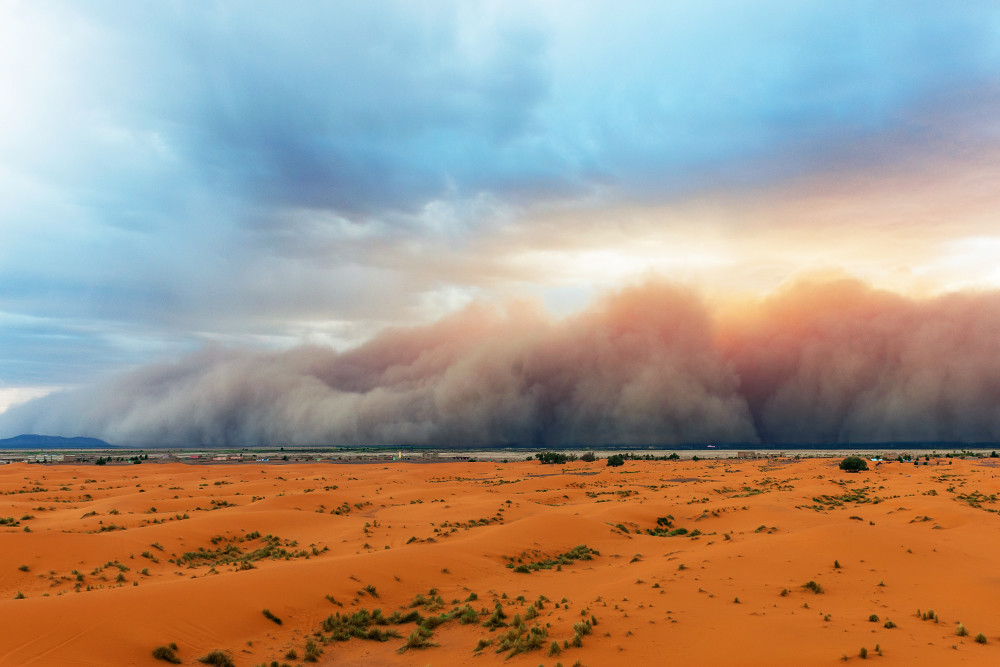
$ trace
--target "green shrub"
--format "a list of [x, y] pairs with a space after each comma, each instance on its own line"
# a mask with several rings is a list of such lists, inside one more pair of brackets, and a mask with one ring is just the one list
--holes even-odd
[[895, 623], [894, 622], [890, 620], [886, 620], [884, 624], [885, 629], [892, 629], [896, 627], [897, 627]]
[[608, 457], [607, 462], [607, 466], [614, 467], [622, 466], [624, 463], [624, 458], [621, 454], [616, 454]]
[[262, 614], [268, 619], [279, 625], [282, 625], [282, 619], [278, 617], [271, 612], [267, 609], [263, 609]]
[[428, 640], [432, 635], [432, 630], [424, 625], [420, 625], [409, 635], [404, 645], [397, 652], [402, 653], [410, 649], [422, 649], [437, 645]]
[[311, 638], [306, 640], [303, 659], [306, 662], [317, 662], [323, 651]]
[[867, 659], [868, 652], [866, 648], [862, 647], [859, 652], [859, 657], [863, 659]]
[[840, 469], [846, 472], [859, 472], [868, 470], [867, 462], [863, 458], [856, 456], [847, 456], [839, 464]]
[[975, 642], [982, 644], [986, 644], [987, 640], [986, 636], [982, 633], [978, 633], [975, 637]]
[[963, 637], [968, 635], [968, 631], [963, 624], [959, 623], [956, 629], [955, 634]]
[[804, 588], [811, 591], [815, 594], [820, 594], [824, 592], [823, 588], [816, 581], [811, 580], [802, 585], [803, 589]]
[[878, 615], [873, 613], [869, 616], [868, 621], [876, 623], [880, 620]]
[[486, 627], [492, 630], [501, 627], [508, 626], [504, 621], [507, 616], [503, 609], [502, 605], [497, 601], [493, 613], [482, 623], [483, 627]]

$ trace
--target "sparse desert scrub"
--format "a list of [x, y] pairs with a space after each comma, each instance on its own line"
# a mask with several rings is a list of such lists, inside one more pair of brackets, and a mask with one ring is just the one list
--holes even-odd
[[313, 639], [311, 638], [306, 640], [304, 651], [303, 660], [306, 662], [318, 662], [319, 659], [323, 652], [323, 649], [319, 647]]
[[234, 663], [227, 653], [220, 650], [214, 650], [204, 656], [198, 659], [198, 662], [215, 667], [235, 667]]
[[802, 585], [803, 588], [809, 590], [815, 594], [820, 594], [824, 592], [824, 590], [820, 584], [813, 580], [811, 580]]
[[[986, 524], [977, 531], [930, 532], [937, 521], [945, 530], [956, 526], [956, 512], [986, 516], [955, 496], [1000, 494], [1000, 470], [955, 459], [953, 467], [905, 469], [891, 462], [861, 477], [837, 471], [840, 457], [775, 463], [628, 463], [622, 468], [604, 468], [604, 461], [567, 467], [479, 462], [391, 466], [147, 465], [148, 472], [164, 471], [163, 487], [109, 464], [100, 474], [121, 477], [87, 487], [101, 515], [79, 520], [91, 507], [77, 500], [77, 490], [1, 499], [12, 504], [0, 513], [17, 517], [32, 508], [34, 536], [21, 533], [23, 525], [0, 527], [0, 536], [8, 540], [5, 631], [15, 638], [55, 616], [65, 625], [68, 639], [87, 625], [66, 610], [85, 601], [96, 614], [115, 614], [121, 633], [135, 634], [140, 620], [121, 611], [137, 579], [149, 604], [144, 627], [161, 627], [130, 655], [124, 642], [87, 640], [51, 648], [51, 664], [70, 663], [74, 651], [111, 665], [151, 660], [150, 648], [176, 637], [187, 649], [175, 652], [187, 665], [216, 647], [240, 667], [272, 662], [302, 666], [306, 637], [324, 650], [318, 664], [374, 664], [388, 661], [441, 664], [473, 663], [478, 639], [494, 640], [481, 662], [501, 664], [514, 646], [494, 655], [500, 637], [508, 635], [516, 611], [523, 640], [534, 624], [548, 631], [541, 647], [506, 662], [604, 664], [622, 646], [619, 662], [658, 664], [657, 645], [716, 664], [819, 664], [847, 652], [850, 662], [860, 664], [859, 641], [877, 663], [876, 639], [886, 640], [889, 660], [923, 664], [948, 655], [984, 660], [1000, 642], [976, 621], [965, 637], [955, 636], [956, 619], [974, 621], [988, 602], [974, 575], [957, 567], [947, 573], [956, 593], [945, 597], [927, 568], [945, 568], [948, 557], [1000, 549], [1000, 528]], [[190, 604], [182, 613], [204, 630], [196, 646], [168, 630], [177, 609], [161, 603], [175, 582], [197, 595], [214, 593], [232, 598], [231, 619], [213, 617], [200, 605]], [[237, 561], [224, 566], [203, 561], [167, 564], [201, 548], [214, 553], [234, 545], [246, 554], [266, 545], [262, 534], [274, 530], [301, 545], [279, 544], [286, 552], [306, 551], [310, 558]], [[16, 473], [18, 487], [60, 488], [72, 467], [0, 467], [0, 475]], [[722, 613], [742, 637], [751, 623], [769, 636], [787, 637], [769, 646], [733, 646], [708, 630]], [[349, 642], [338, 642], [319, 625], [329, 614], [353, 615], [366, 607], [370, 621]], [[602, 554], [594, 560], [532, 571], [528, 564], [556, 558], [581, 541]], [[210, 513], [193, 511], [210, 503], [198, 484], [218, 494], [218, 471], [225, 471], [235, 506]], [[948, 603], [939, 625], [913, 623], [912, 600], [939, 606]], [[776, 576], [756, 559], [778, 547], [794, 565]], [[678, 526], [704, 531], [700, 539], [651, 537], [645, 528], [674, 530]], [[295, 594], [254, 598], [235, 591], [264, 582], [261, 590], [278, 591], [286, 578]], [[396, 654], [417, 627], [432, 647]], [[127, 531], [85, 535], [101, 518], [126, 526]], [[193, 516], [190, 524], [152, 526], [151, 521], [186, 511]], [[262, 604], [281, 610], [282, 627], [261, 624]], [[54, 554], [19, 551], [20, 543], [54, 543]], [[128, 587], [118, 590], [119, 567], [110, 561], [132, 567]], [[818, 511], [800, 505], [825, 496], [837, 500]], [[505, 568], [508, 555], [532, 572], [529, 577]], [[427, 538], [436, 527], [437, 541], [401, 546], [410, 535]], [[494, 614], [498, 600], [504, 615], [493, 629], [479, 626]], [[12, 652], [3, 664], [30, 664], [30, 654]], [[821, 597], [801, 588], [805, 576], [823, 586]], [[821, 633], [839, 645], [809, 643], [807, 633]], [[571, 626], [590, 618], [593, 634], [577, 634]], [[754, 534], [755, 527], [781, 525], [779, 535]], [[747, 486], [766, 493], [735, 499], [731, 496]], [[931, 548], [932, 537], [948, 536], [948, 550]], [[500, 507], [507, 524], [482, 522]], [[81, 544], [79, 555], [64, 551], [65, 538]], [[349, 505], [350, 515], [330, 516], [330, 507]], [[233, 573], [245, 561], [259, 570]], [[10, 606], [17, 589], [29, 599]], [[370, 499], [373, 504], [358, 512], [353, 503]], [[602, 613], [601, 627], [594, 627], [591, 612]], [[861, 504], [871, 516], [854, 521]], [[367, 540], [376, 553], [358, 553]], [[971, 647], [979, 633], [989, 642]], [[909, 524], [915, 515], [937, 517]], [[785, 632], [789, 621], [803, 632]], [[139, 481], [147, 491], [135, 499]], [[335, 481], [341, 490], [322, 492]], [[116, 503], [121, 516], [107, 516]], [[376, 599], [364, 586], [378, 586]], [[894, 586], [876, 587], [882, 577]]]
[[177, 656], [175, 652], [177, 648], [175, 644], [172, 643], [167, 646], [159, 646], [152, 650], [152, 655], [155, 659], [174, 664], [181, 664], [181, 659]]

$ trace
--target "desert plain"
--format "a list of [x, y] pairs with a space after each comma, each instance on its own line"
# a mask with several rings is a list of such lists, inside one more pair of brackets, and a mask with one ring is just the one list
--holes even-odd
[[855, 475], [838, 469], [839, 458], [633, 461], [611, 468], [603, 460], [550, 465], [525, 462], [217, 464], [65, 465], [10, 464], [0, 470], [0, 665], [166, 665], [152, 654], [157, 648], [189, 666], [216, 650], [238, 667], [275, 664], [397, 665], [832, 665], [865, 660], [887, 665], [1000, 664], [1000, 482], [996, 458], [931, 458], [914, 463], [887, 462]]

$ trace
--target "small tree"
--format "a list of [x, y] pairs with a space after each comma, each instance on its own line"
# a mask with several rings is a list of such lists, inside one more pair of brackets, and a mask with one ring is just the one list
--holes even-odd
[[863, 458], [856, 456], [848, 456], [841, 461], [839, 465], [840, 469], [849, 472], [858, 472], [868, 470], [867, 462]]
[[587, 462], [593, 462], [596, 460], [596, 456], [594, 452], [587, 452], [580, 456], [580, 460]]
[[624, 457], [620, 454], [616, 454], [608, 457], [607, 462], [607, 466], [617, 467], [618, 466], [622, 466], [624, 463]]

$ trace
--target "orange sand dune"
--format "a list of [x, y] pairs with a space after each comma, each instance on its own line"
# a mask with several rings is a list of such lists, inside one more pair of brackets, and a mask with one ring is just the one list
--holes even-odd
[[[745, 665], [833, 664], [867, 657], [890, 664], [1000, 664], [1000, 579], [994, 565], [1000, 545], [1000, 470], [988, 459], [932, 459], [927, 466], [891, 462], [856, 476], [839, 471], [836, 459], [629, 462], [617, 469], [600, 462], [545, 466], [536, 462], [338, 465], [325, 463], [210, 465], [8, 465], [0, 468], [0, 665], [157, 665], [152, 649], [176, 643], [176, 656], [187, 665], [218, 648], [237, 665], [305, 664], [307, 640], [314, 643], [316, 664], [413, 665], [498, 664], [533, 665], [694, 664]], [[443, 616], [404, 652], [417, 621], [360, 627], [399, 634], [383, 642], [355, 637], [339, 642], [329, 618], [362, 610]], [[496, 630], [483, 626], [498, 607], [507, 615]], [[822, 593], [803, 587], [815, 581]]]

